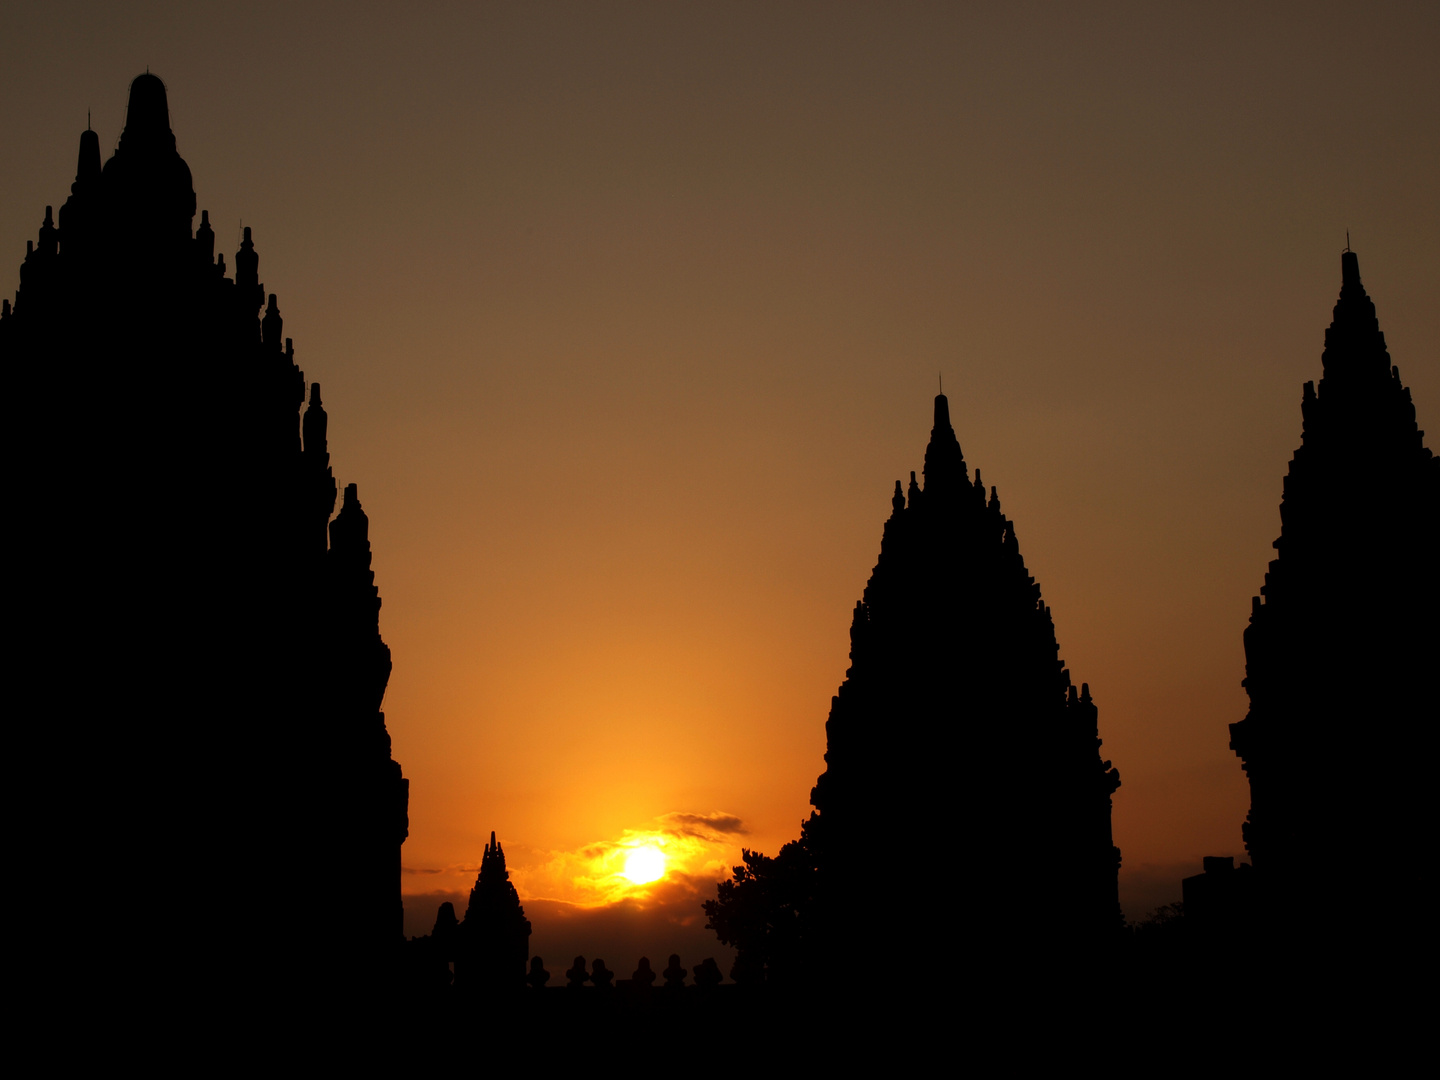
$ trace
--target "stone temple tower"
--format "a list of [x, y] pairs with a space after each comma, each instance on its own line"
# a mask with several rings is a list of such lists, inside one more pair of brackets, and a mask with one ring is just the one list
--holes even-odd
[[455, 965], [455, 985], [458, 991], [469, 993], [497, 993], [514, 992], [523, 986], [531, 928], [514, 885], [509, 879], [503, 849], [492, 830], [490, 842], [485, 848], [476, 881], [471, 891], [463, 922], [458, 927], [458, 947]]
[[1440, 462], [1424, 444], [1411, 397], [1390, 357], [1373, 305], [1361, 282], [1357, 255], [1348, 249], [1341, 255], [1342, 285], [1325, 338], [1321, 380], [1303, 385], [1301, 438], [1283, 485], [1280, 537], [1244, 636], [1249, 713], [1231, 728], [1231, 747], [1241, 758], [1250, 783], [1251, 807], [1243, 831], [1270, 928], [1300, 947], [1359, 958], [1377, 954], [1381, 940], [1414, 937], [1416, 920], [1397, 918], [1394, 909], [1418, 888], [1436, 822], [1431, 775], [1436, 747], [1435, 673], [1440, 662]]
[[[12, 547], [12, 694], [29, 703], [27, 721], [11, 726], [20, 855], [33, 867], [79, 867], [75, 899], [85, 931], [42, 943], [44, 974], [122, 1002], [197, 990], [270, 1001], [290, 987], [360, 989], [384, 979], [400, 948], [399, 850], [407, 831], [407, 784], [391, 756], [381, 703], [390, 672], [390, 654], [381, 638], [366, 516], [351, 483], [338, 516], [320, 385], [305, 383], [274, 292], [266, 295], [249, 227], [228, 271], [206, 213], [195, 227], [196, 199], [190, 169], [177, 150], [164, 83], [148, 73], [134, 79], [119, 147], [102, 167], [99, 136], [84, 131], [72, 191], [57, 215], [49, 209], [22, 266], [15, 302], [0, 306], [0, 357], [9, 387]], [[344, 901], [324, 904], [327, 879]], [[50, 876], [45, 887], [64, 891], [72, 882]]]
[[[889, 958], [909, 919], [938, 920], [956, 946], [955, 962], [1025, 971], [1031, 961], [1094, 958], [1114, 946], [1123, 927], [1116, 886], [1121, 855], [1111, 840], [1111, 797], [1119, 785], [1119, 772], [1099, 756], [1098, 714], [1087, 684], [1076, 687], [1060, 659], [1052, 616], [1021, 556], [1015, 524], [1003, 513], [997, 491], [970, 476], [949, 415], [948, 399], [942, 394], [934, 401], [934, 424], [925, 454], [923, 488], [912, 472], [907, 492], [897, 480], [879, 558], [851, 621], [851, 664], [827, 719], [826, 768], [811, 793], [816, 812], [805, 830], [816, 851], [831, 943], [871, 941]], [[891, 874], [902, 875], [903, 887], [886, 884]]]

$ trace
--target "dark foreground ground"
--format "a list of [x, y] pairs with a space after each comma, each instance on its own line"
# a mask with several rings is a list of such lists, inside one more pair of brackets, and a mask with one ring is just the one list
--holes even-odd
[[498, 997], [447, 992], [379, 999], [320, 984], [283, 984], [238, 996], [200, 987], [185, 995], [114, 1000], [28, 1001], [12, 1014], [16, 1043], [37, 1047], [53, 1068], [126, 1061], [158, 1072], [391, 1071], [408, 1075], [473, 1075], [500, 1069], [555, 1075], [622, 1071], [712, 1075], [814, 1075], [867, 1070], [899, 1075], [945, 1073], [1023, 1074], [1043, 1070], [1167, 1074], [1323, 1071], [1395, 1074], [1433, 1058], [1435, 1020], [1429, 971], [1402, 957], [1327, 976], [1323, 963], [1301, 973], [1250, 973], [1233, 957], [1214, 955], [1210, 970], [1128, 966], [1113, 972], [1017, 973], [986, 981], [957, 970], [945, 981], [897, 979], [879, 988], [840, 985], [789, 990], [731, 985], [675, 991], [620, 983], [611, 991], [551, 987]]

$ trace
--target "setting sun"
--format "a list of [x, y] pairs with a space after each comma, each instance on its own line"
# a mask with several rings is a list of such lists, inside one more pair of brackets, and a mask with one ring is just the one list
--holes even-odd
[[634, 884], [645, 884], [657, 880], [663, 876], [666, 866], [665, 855], [656, 847], [647, 845], [635, 848], [626, 856], [622, 876]]

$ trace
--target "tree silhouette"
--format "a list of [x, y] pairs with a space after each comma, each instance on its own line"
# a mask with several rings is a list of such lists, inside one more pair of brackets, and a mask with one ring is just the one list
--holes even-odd
[[807, 821], [799, 840], [785, 844], [775, 858], [747, 849], [742, 850], [743, 865], [733, 867], [733, 878], [719, 884], [716, 898], [703, 903], [708, 928], [714, 930], [721, 942], [737, 949], [737, 958], [731, 976], [740, 982], [764, 980], [782, 984], [800, 979], [811, 965], [810, 951], [816, 944], [818, 925], [816, 914], [819, 873]]

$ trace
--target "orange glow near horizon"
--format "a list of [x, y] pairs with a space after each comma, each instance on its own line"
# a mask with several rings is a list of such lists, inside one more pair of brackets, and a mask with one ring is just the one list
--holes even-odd
[[703, 829], [675, 828], [664, 818], [648, 829], [624, 830], [616, 840], [591, 842], [573, 850], [539, 853], [511, 875], [522, 898], [552, 900], [584, 908], [627, 902], [644, 902], [654, 889], [679, 881], [718, 881], [728, 873], [730, 866], [739, 862], [739, 848], [730, 837]]
[[[599, 909], [621, 904], [646, 906], [658, 903], [656, 890], [713, 895], [713, 884], [724, 878], [741, 857], [739, 838], [733, 834], [740, 822], [733, 815], [717, 812], [710, 814], [668, 814], [657, 819], [646, 828], [621, 830], [614, 839], [594, 841], [563, 850], [537, 850], [512, 842], [505, 846], [511, 877], [523, 902], [540, 902], [580, 910]], [[465, 893], [473, 883], [479, 867], [467, 863], [438, 868], [407, 868], [404, 891], [410, 896]], [[688, 914], [699, 914], [697, 901]]]

